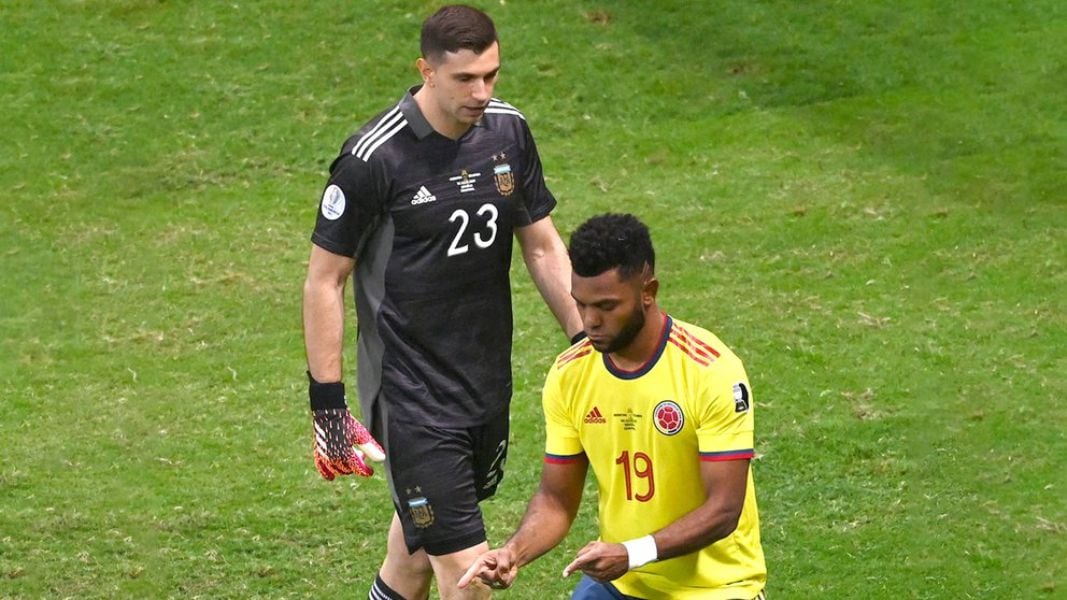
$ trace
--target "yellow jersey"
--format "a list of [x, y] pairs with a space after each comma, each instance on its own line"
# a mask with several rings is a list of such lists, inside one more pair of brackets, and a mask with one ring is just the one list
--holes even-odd
[[[606, 542], [620, 542], [648, 535], [672, 523], [707, 500], [700, 474], [700, 461], [747, 459], [754, 457], [752, 392], [741, 361], [712, 333], [664, 315], [663, 333], [656, 351], [647, 363], [634, 371], [623, 371], [585, 339], [559, 355], [549, 372], [543, 392], [543, 405], [546, 421], [546, 461], [566, 463], [586, 456], [598, 482], [600, 538]], [[624, 594], [646, 599], [718, 599], [753, 598], [764, 588], [766, 577], [752, 473], [750, 468], [743, 509], [736, 530], [727, 537], [690, 554], [644, 565], [611, 582]]]

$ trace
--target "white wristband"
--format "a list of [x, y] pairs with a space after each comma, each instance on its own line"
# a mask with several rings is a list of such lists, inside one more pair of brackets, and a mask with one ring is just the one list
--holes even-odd
[[658, 551], [655, 540], [651, 534], [646, 536], [626, 541], [621, 543], [626, 547], [628, 553], [629, 569], [634, 569], [656, 560], [658, 556]]

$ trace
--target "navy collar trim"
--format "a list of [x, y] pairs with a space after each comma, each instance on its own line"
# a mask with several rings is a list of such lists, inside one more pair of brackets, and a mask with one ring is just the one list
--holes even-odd
[[655, 351], [649, 359], [642, 365], [635, 370], [631, 371], [625, 370], [620, 368], [610, 359], [608, 354], [602, 354], [604, 364], [609, 373], [621, 379], [628, 380], [636, 379], [648, 373], [657, 363], [666, 348], [673, 325], [673, 319], [668, 315], [664, 313], [663, 327], [659, 343]]

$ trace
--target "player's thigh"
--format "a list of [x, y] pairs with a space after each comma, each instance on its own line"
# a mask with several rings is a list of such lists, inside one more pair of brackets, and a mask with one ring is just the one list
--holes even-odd
[[508, 451], [510, 420], [508, 412], [504, 411], [484, 424], [470, 429], [473, 453], [473, 464], [477, 499], [482, 500], [494, 495], [498, 486], [503, 478]]
[[444, 555], [428, 555], [439, 587], [443, 586], [454, 587], [461, 577], [465, 573], [481, 554], [489, 550], [488, 542], [483, 542], [474, 546]]
[[[584, 574], [572, 594], [571, 600], [641, 600], [643, 599], [631, 596], [623, 594], [610, 583], [600, 583]], [[753, 600], [766, 600], [765, 592], [761, 591]], [[745, 600], [740, 598], [736, 600]]]
[[408, 578], [428, 578], [432, 574], [431, 565], [425, 550], [419, 550], [415, 552], [409, 552], [405, 541], [400, 519], [398, 515], [394, 513], [388, 536], [386, 560], [383, 572], [387, 572], [395, 576], [400, 576]]
[[571, 600], [641, 600], [630, 596], [627, 596], [618, 591], [614, 586], [609, 583], [600, 583], [584, 574], [572, 594]]
[[442, 556], [472, 547], [486, 540], [485, 529], [478, 503], [479, 499], [473, 457], [475, 453], [471, 432], [467, 429], [453, 429], [389, 422], [389, 431], [389, 480], [407, 548], [412, 553], [424, 548], [428, 554]]

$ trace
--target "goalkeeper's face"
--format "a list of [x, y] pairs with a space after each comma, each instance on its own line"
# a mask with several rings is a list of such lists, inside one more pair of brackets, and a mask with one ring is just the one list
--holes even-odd
[[627, 279], [621, 278], [617, 269], [613, 269], [592, 277], [582, 277], [575, 274], [572, 279], [572, 292], [583, 323], [583, 328], [594, 348], [603, 353], [615, 353], [626, 349], [644, 328], [646, 323], [646, 312], [654, 302], [655, 279], [647, 279], [640, 274]]
[[464, 49], [454, 52], [447, 52], [441, 57], [432, 61], [422, 58], [417, 61], [417, 66], [426, 84], [420, 93], [425, 93], [430, 99], [431, 124], [435, 120], [446, 129], [445, 134], [463, 131], [482, 117], [492, 96], [500, 68], [499, 45], [494, 43], [480, 54]]

